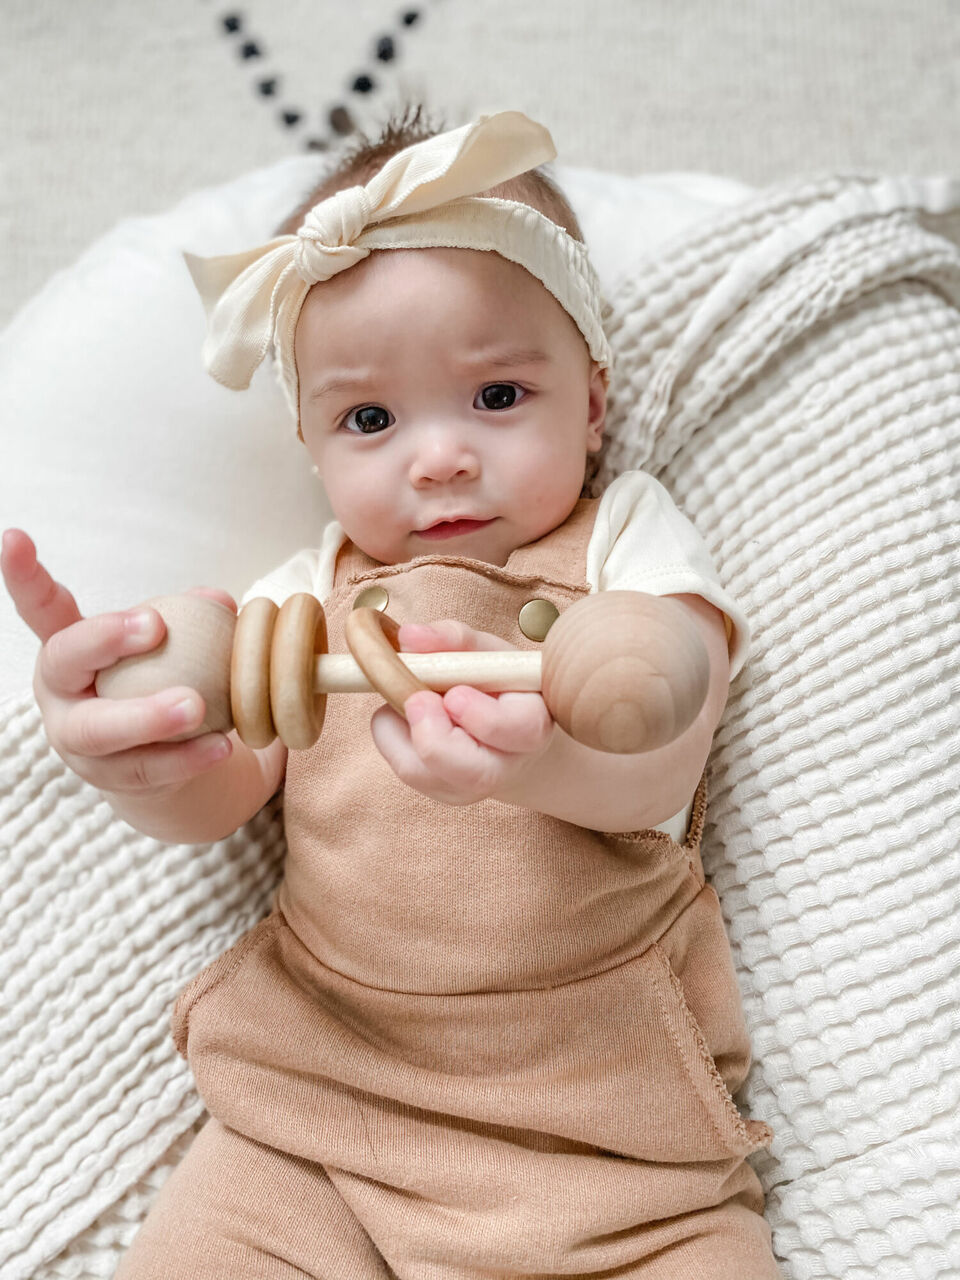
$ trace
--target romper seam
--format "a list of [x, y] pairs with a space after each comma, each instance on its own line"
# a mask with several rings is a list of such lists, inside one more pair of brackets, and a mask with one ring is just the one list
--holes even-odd
[[[710, 1052], [698, 1023], [689, 1007], [680, 981], [674, 970], [664, 949], [659, 942], [653, 942], [650, 949], [656, 951], [671, 983], [685, 1019], [696, 1040], [701, 1064], [706, 1068], [716, 1094], [727, 1114], [734, 1118], [737, 1135], [748, 1144], [751, 1138], [744, 1119], [733, 1100]], [[662, 989], [658, 984], [658, 997], [665, 1021], [689, 1079], [700, 1096], [696, 1080], [690, 1068], [690, 1064], [672, 1025]], [[725, 1145], [725, 1139], [715, 1117], [704, 1107], [718, 1141]]]
[[363, 570], [358, 573], [347, 572], [331, 593], [331, 601], [334, 595], [369, 579], [382, 580], [408, 573], [415, 568], [442, 566], [468, 568], [479, 576], [511, 586], [529, 586], [538, 582], [545, 587], [585, 596], [591, 594], [589, 584], [572, 584], [567, 580], [540, 575], [519, 573], [485, 562], [450, 556], [421, 557], [394, 565], [382, 565], [376, 568]]
[[222, 967], [210, 983], [198, 993], [191, 995], [191, 987], [203, 973], [202, 969], [178, 998], [174, 1006], [172, 1017], [175, 1044], [181, 1055], [186, 1059], [190, 1018], [193, 1012], [203, 1000], [236, 972], [247, 956], [275, 936], [280, 918], [278, 912], [274, 911], [255, 925], [225, 953], [211, 963], [216, 964], [222, 962]]

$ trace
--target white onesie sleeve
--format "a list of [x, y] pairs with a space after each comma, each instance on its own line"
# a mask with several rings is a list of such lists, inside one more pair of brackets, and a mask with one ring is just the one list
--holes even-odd
[[267, 597], [280, 606], [292, 595], [303, 592], [313, 594], [324, 604], [332, 590], [337, 553], [347, 537], [338, 521], [331, 521], [325, 526], [319, 547], [300, 550], [289, 559], [252, 585], [244, 594], [240, 602], [240, 608], [253, 598]]
[[744, 612], [722, 586], [703, 539], [689, 519], [679, 511], [666, 489], [650, 475], [638, 470], [623, 473], [608, 486], [600, 500], [593, 532], [587, 549], [586, 578], [592, 590], [632, 589], [656, 595], [696, 594], [718, 607], [729, 620], [730, 680], [734, 679], [745, 663], [750, 641], [750, 628]]

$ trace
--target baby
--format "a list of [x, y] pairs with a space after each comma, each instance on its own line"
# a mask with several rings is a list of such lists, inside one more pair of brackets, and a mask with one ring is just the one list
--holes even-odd
[[415, 117], [345, 158], [274, 241], [248, 253], [189, 264], [208, 309], [207, 367], [226, 384], [243, 387], [272, 344], [282, 385], [335, 514], [318, 549], [300, 552], [243, 597], [311, 592], [324, 602], [331, 652], [344, 651], [344, 620], [357, 604], [373, 604], [398, 621], [404, 651], [538, 648], [553, 617], [595, 590], [644, 590], [681, 642], [701, 645], [711, 670], [708, 695], [694, 723], [667, 745], [636, 755], [610, 755], [576, 743], [553, 722], [539, 693], [415, 692], [398, 715], [375, 694], [342, 697], [312, 749], [249, 748], [232, 732], [171, 741], [203, 723], [203, 700], [185, 687], [122, 703], [94, 696], [95, 673], [162, 640], [163, 620], [149, 607], [82, 620], [70, 593], [52, 580], [19, 530], [4, 536], [3, 574], [20, 613], [43, 641], [34, 684], [51, 744], [133, 826], [164, 841], [207, 842], [233, 833], [283, 785], [288, 862], [272, 913], [188, 985], [174, 1009], [174, 1036], [212, 1116], [159, 1197], [118, 1272], [119, 1280], [464, 1279], [558, 1275], [759, 1280], [777, 1276], [759, 1181], [744, 1156], [772, 1140], [770, 1128], [742, 1116], [731, 1096], [745, 1079], [751, 1056], [719, 905], [698, 855], [705, 814], [704, 767], [730, 684], [746, 657], [747, 621], [719, 583], [701, 540], [654, 479], [637, 471], [620, 476], [599, 499], [582, 496], [588, 466], [603, 444], [609, 359], [598, 292], [573, 211], [539, 166], [555, 156], [548, 133], [516, 112], [436, 135]]

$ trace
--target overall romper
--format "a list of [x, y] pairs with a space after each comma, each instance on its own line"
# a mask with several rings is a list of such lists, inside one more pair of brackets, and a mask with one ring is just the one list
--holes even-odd
[[[646, 1277], [650, 1280], [776, 1280], [759, 1179], [743, 1157], [772, 1140], [770, 1127], [742, 1116], [731, 1097], [746, 1077], [751, 1052], [716, 892], [705, 884], [699, 850], [706, 802], [702, 780], [684, 845], [662, 832], [600, 833], [492, 799], [457, 808], [428, 799], [399, 781], [373, 746], [368, 720], [382, 700], [374, 693], [329, 698], [322, 738], [307, 752], [290, 752], [285, 787], [287, 871], [272, 912], [186, 988], [174, 1011], [174, 1036], [212, 1117], [165, 1186], [118, 1274], [118, 1280], [289, 1280], [498, 1280], [509, 1277]], [[341, 549], [326, 610], [330, 652], [344, 652], [343, 623], [359, 592], [376, 583], [388, 591], [387, 612], [398, 622], [454, 617], [531, 650], [516, 620], [523, 604], [540, 597], [563, 609], [590, 592], [583, 570], [598, 501], [582, 499], [564, 525], [513, 553], [503, 568], [462, 557], [435, 555], [383, 566], [348, 543]]]

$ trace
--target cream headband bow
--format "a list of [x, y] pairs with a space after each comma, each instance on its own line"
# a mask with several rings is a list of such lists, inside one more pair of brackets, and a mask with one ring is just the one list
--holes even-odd
[[219, 383], [244, 390], [273, 342], [282, 385], [295, 420], [299, 421], [299, 388], [294, 352], [295, 325], [310, 287], [362, 261], [373, 249], [455, 247], [493, 251], [527, 269], [546, 286], [577, 324], [595, 361], [607, 368], [612, 360], [602, 324], [599, 285], [584, 246], [546, 216], [526, 204], [475, 195], [555, 158], [556, 152], [548, 131], [519, 112], [501, 112], [417, 143], [394, 155], [366, 185], [345, 189], [312, 207], [295, 235], [285, 235], [243, 253], [205, 259], [183, 255], [208, 313], [208, 331], [202, 352], [207, 369]]

